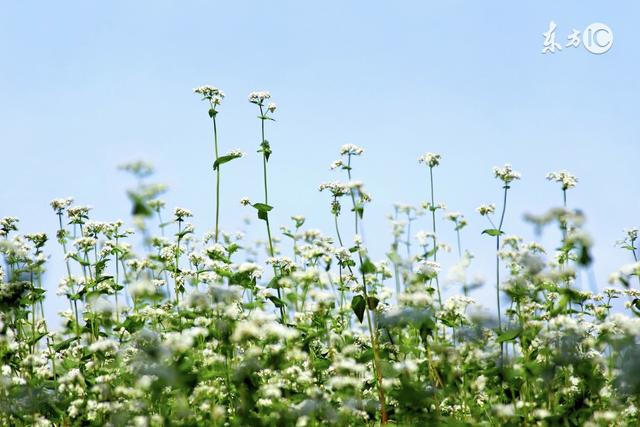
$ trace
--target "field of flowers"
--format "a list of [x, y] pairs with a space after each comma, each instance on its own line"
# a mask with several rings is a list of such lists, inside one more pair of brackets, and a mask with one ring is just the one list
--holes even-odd
[[[240, 233], [223, 232], [224, 208], [220, 203], [220, 187], [233, 188], [223, 180], [223, 170], [245, 154], [236, 150], [220, 154], [217, 127], [224, 94], [215, 87], [205, 86], [193, 90], [204, 101], [212, 127], [215, 185], [210, 194], [216, 206], [213, 230], [199, 235], [190, 223], [191, 212], [183, 208], [167, 209], [160, 197], [165, 187], [145, 181], [153, 169], [142, 161], [122, 166], [140, 181], [128, 194], [132, 204], [132, 229], [122, 221], [101, 222], [91, 216], [91, 209], [67, 199], [52, 200], [50, 220], [60, 225], [56, 236], [20, 234], [19, 219], [9, 216], [0, 219], [0, 378], [0, 424], [8, 426], [170, 426], [316, 426], [320, 425], [629, 426], [640, 424], [640, 264], [637, 259], [638, 228], [625, 230], [618, 243], [622, 268], [610, 276], [611, 287], [594, 294], [576, 287], [576, 275], [591, 264], [591, 238], [583, 231], [584, 214], [567, 208], [567, 196], [578, 180], [567, 171], [548, 173], [564, 205], [527, 219], [536, 229], [557, 228], [562, 239], [551, 249], [504, 232], [509, 191], [516, 191], [521, 175], [509, 165], [493, 168], [499, 203], [479, 206], [476, 213], [487, 219], [485, 230], [470, 230], [463, 214], [449, 211], [434, 195], [438, 168], [445, 159], [431, 152], [417, 159], [428, 175], [426, 193], [431, 197], [419, 207], [396, 205], [390, 218], [392, 242], [385, 260], [373, 261], [360, 234], [370, 196], [357, 178], [364, 150], [352, 144], [342, 146], [331, 168], [336, 180], [320, 184], [336, 228], [324, 232], [305, 227], [305, 217], [292, 216], [290, 225], [276, 229], [270, 221], [268, 167], [273, 145], [266, 138], [277, 111], [268, 91], [248, 95], [258, 114], [256, 141], [264, 172], [260, 200], [240, 199], [265, 228], [261, 241], [254, 245]], [[469, 296], [478, 287], [465, 274], [473, 256], [461, 246], [461, 233], [483, 233], [495, 257], [495, 306], [482, 308]], [[52, 327], [43, 313], [47, 298], [42, 278], [52, 251], [64, 253], [64, 277], [59, 277], [58, 296], [68, 299], [68, 309], [60, 313], [64, 328]], [[441, 227], [451, 227], [459, 238], [451, 245], [459, 260], [447, 270], [452, 271], [460, 294], [444, 298], [439, 252], [452, 249], [437, 236]], [[427, 230], [412, 230], [418, 224], [428, 224]]]

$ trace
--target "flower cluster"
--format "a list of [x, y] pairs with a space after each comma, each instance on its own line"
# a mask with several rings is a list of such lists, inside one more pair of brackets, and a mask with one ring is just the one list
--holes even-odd
[[431, 168], [440, 165], [441, 155], [439, 154], [428, 152], [418, 158], [418, 163], [421, 163], [426, 165]]
[[502, 167], [494, 167], [493, 170], [495, 178], [500, 179], [506, 186], [513, 181], [521, 179], [521, 174], [515, 171], [510, 164], [506, 164]]
[[201, 95], [203, 100], [207, 100], [214, 106], [220, 105], [225, 96], [224, 92], [213, 86], [205, 85], [193, 89], [194, 93]]
[[546, 179], [550, 181], [556, 182], [561, 184], [563, 191], [575, 187], [578, 181], [576, 177], [567, 171], [563, 170], [558, 172], [551, 172], [547, 174]]

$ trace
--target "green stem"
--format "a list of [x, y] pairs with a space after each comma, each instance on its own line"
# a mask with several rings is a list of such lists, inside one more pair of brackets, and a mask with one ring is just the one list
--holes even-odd
[[[218, 243], [219, 235], [219, 222], [220, 200], [220, 164], [216, 169], [216, 197], [215, 220], [215, 242]], [[219, 158], [218, 137], [217, 130], [216, 115], [215, 108], [214, 113], [212, 119], [213, 123], [214, 137], [215, 159], [217, 163]]]
[[[71, 273], [70, 265], [69, 261], [67, 257], [66, 236], [62, 235], [64, 232], [64, 228], [62, 222], [62, 215], [61, 211], [58, 215], [59, 228], [61, 235], [61, 242], [64, 256], [68, 280], [70, 285], [72, 286], [73, 281]], [[74, 298], [72, 306], [74, 314], [75, 320], [75, 328], [76, 336], [80, 336], [79, 318], [77, 302]], [[72, 288], [75, 290], [75, 287]]]
[[[263, 106], [259, 105], [260, 110], [261, 128], [261, 143], [263, 158], [263, 175], [264, 197], [264, 203], [268, 206], [268, 192], [267, 169], [267, 157], [264, 144], [265, 142], [265, 122]], [[275, 254], [268, 215], [267, 213], [265, 220], [267, 231], [269, 247], [269, 255], [273, 258]], [[284, 325], [285, 322], [285, 312], [284, 307], [280, 306], [280, 310], [281, 320]], [[282, 302], [282, 296], [280, 287], [278, 284], [276, 287], [278, 298]], [[276, 277], [278, 276], [275, 264], [273, 270]]]
[[[504, 189], [503, 204], [501, 216], [498, 228], [499, 233], [496, 237], [496, 296], [498, 319], [498, 330], [499, 334], [502, 333], [501, 308], [500, 303], [500, 259], [499, 255], [500, 245], [500, 234], [501, 234], [506, 210], [507, 198], [507, 193], [509, 186], [505, 184]], [[501, 342], [501, 359], [502, 359], [504, 350], [504, 346]]]
[[[355, 221], [355, 233], [357, 236], [358, 232], [358, 210], [356, 206], [355, 195], [353, 188], [350, 188], [350, 194], [352, 201], [354, 211]], [[351, 184], [352, 179], [351, 170], [351, 154], [348, 154], [348, 159], [347, 170], [349, 182]]]
[[[433, 249], [434, 252], [433, 257], [434, 262], [437, 262], [437, 253], [438, 249], [437, 245], [436, 228], [435, 212], [434, 191], [433, 167], [429, 167], [430, 181], [431, 208], [432, 217]], [[435, 278], [439, 304], [442, 308], [442, 301], [438, 275], [436, 275]]]

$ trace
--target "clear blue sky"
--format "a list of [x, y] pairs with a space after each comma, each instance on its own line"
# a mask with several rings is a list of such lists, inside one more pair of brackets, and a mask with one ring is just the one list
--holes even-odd
[[[132, 181], [115, 167], [125, 161], [141, 158], [154, 162], [158, 170], [157, 179], [171, 185], [167, 205], [192, 208], [201, 231], [213, 224], [213, 188], [211, 131], [205, 105], [190, 91], [200, 84], [215, 84], [227, 93], [219, 118], [221, 150], [237, 148], [250, 154], [223, 170], [223, 226], [233, 231], [249, 212], [237, 203], [242, 196], [260, 197], [260, 159], [255, 152], [259, 138], [255, 107], [245, 99], [251, 90], [270, 90], [279, 108], [267, 134], [274, 151], [270, 167], [274, 224], [286, 223], [290, 214], [305, 214], [309, 226], [331, 232], [327, 195], [317, 192], [317, 184], [337, 177], [327, 168], [342, 143], [356, 143], [368, 150], [354, 170], [375, 198], [366, 213], [367, 242], [377, 259], [382, 258], [390, 240], [386, 216], [394, 202], [418, 203], [426, 197], [426, 172], [415, 159], [427, 150], [441, 153], [444, 159], [436, 174], [437, 199], [466, 214], [471, 224], [464, 232], [463, 245], [477, 255], [473, 269], [490, 278], [491, 241], [479, 235], [485, 224], [473, 210], [481, 203], [499, 201], [501, 185], [492, 178], [491, 167], [509, 162], [524, 175], [513, 187], [505, 225], [507, 232], [531, 236], [531, 228], [522, 221], [523, 212], [540, 213], [562, 201], [559, 188], [543, 179], [548, 171], [566, 168], [579, 176], [580, 185], [569, 193], [569, 204], [588, 213], [588, 229], [595, 236], [596, 276], [602, 287], [610, 271], [630, 259], [614, 245], [623, 228], [639, 224], [640, 192], [638, 176], [639, 132], [640, 4], [633, 2], [571, 1], [506, 1], [218, 2], [208, 1], [4, 2], [0, 18], [0, 132], [1, 160], [0, 216], [18, 215], [24, 232], [45, 231], [53, 235], [56, 220], [47, 203], [55, 197], [74, 196], [78, 203], [93, 205], [95, 220], [128, 219], [129, 204], [123, 191]], [[614, 31], [614, 46], [606, 55], [592, 55], [582, 47], [542, 56], [543, 36], [551, 20], [558, 24], [558, 41], [564, 43], [572, 28], [582, 30], [593, 22], [605, 22]], [[52, 266], [46, 285], [53, 290], [64, 270]], [[53, 240], [47, 248], [59, 263], [59, 250]], [[442, 237], [453, 244], [453, 234], [448, 230]], [[262, 226], [251, 237], [263, 238]], [[48, 310], [67, 307], [56, 302]]]

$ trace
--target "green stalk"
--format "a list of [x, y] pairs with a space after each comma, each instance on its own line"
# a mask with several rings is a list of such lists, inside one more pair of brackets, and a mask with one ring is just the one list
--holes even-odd
[[[65, 260], [67, 275], [70, 284], [72, 284], [72, 278], [69, 260], [67, 257], [66, 236], [61, 236], [66, 238], [61, 240], [62, 247]], [[79, 323], [79, 317], [78, 312], [77, 301], [78, 300], [74, 299], [72, 305], [72, 311], [74, 312], [75, 320], [75, 328], [76, 336], [80, 336]], [[62, 213], [60, 212], [56, 215], [58, 215], [59, 229], [62, 234], [64, 230], [62, 220]], [[75, 287], [73, 287], [73, 288], [75, 292]]]
[[[376, 377], [379, 401], [381, 406], [381, 424], [386, 424], [388, 420], [385, 395], [382, 383], [383, 375], [382, 377], [381, 360], [377, 340], [377, 332], [371, 318], [365, 273], [361, 271], [365, 304], [365, 310], [367, 318], [367, 323], [370, 336], [371, 344], [374, 356], [374, 373]], [[356, 208], [355, 195], [352, 187], [350, 192], [353, 205], [355, 220], [355, 227], [356, 235], [358, 232], [358, 211]], [[349, 155], [347, 171], [349, 180], [351, 183], [351, 155]], [[363, 259], [360, 250], [357, 250], [361, 267], [363, 264]], [[351, 267], [348, 267], [352, 275], [353, 275]], [[336, 218], [336, 229], [337, 227], [337, 216]]]
[[[434, 190], [433, 167], [429, 166], [430, 180], [431, 206], [432, 219], [433, 245], [433, 252], [434, 250], [433, 258], [434, 262], [437, 262], [437, 249], [436, 226], [435, 213]], [[442, 308], [442, 301], [438, 275], [436, 275], [435, 278], [439, 304]]]
[[[264, 203], [268, 206], [268, 192], [267, 169], [267, 156], [264, 150], [265, 134], [265, 122], [263, 106], [259, 105], [260, 110], [261, 128], [261, 141], [263, 162], [263, 176], [264, 198]], [[269, 246], [269, 255], [273, 258], [275, 253], [271, 234], [269, 218], [267, 213], [265, 220], [267, 231]], [[284, 325], [285, 322], [285, 314], [284, 307], [280, 306], [281, 321]], [[277, 285], [276, 289], [279, 300], [282, 300], [281, 290]], [[278, 275], [275, 265], [273, 267], [275, 277], [279, 276]]]
[[[507, 197], [507, 193], [509, 186], [505, 183], [504, 189], [503, 204], [501, 216], [498, 228], [498, 233], [496, 237], [496, 296], [498, 319], [498, 331], [500, 335], [502, 332], [501, 310], [500, 299], [500, 259], [499, 255], [500, 245], [500, 236], [502, 229], [506, 209]], [[503, 343], [501, 343], [501, 358], [503, 357], [504, 347]]]
[[[219, 222], [220, 200], [220, 164], [216, 169], [216, 197], [215, 220], [215, 242], [218, 243], [219, 235]], [[215, 159], [217, 163], [219, 156], [218, 139], [216, 118], [217, 114], [212, 104], [213, 113], [212, 116], [214, 135], [214, 139]]]

